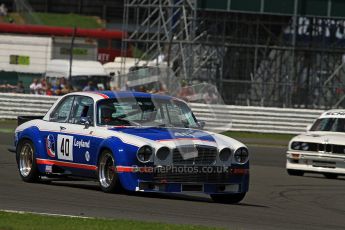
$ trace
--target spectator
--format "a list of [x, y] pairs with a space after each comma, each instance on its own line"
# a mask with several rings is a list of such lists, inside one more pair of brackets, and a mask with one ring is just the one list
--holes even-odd
[[41, 94], [43, 95], [47, 93], [45, 93], [47, 85], [47, 84], [45, 79], [43, 77], [40, 82], [41, 86], [40, 93]]
[[53, 92], [52, 87], [50, 83], [47, 83], [46, 90], [45, 91], [45, 95], [51, 96], [54, 94], [54, 90]]
[[41, 83], [38, 83], [38, 81], [35, 77], [35, 79], [33, 79], [33, 81], [30, 85], [30, 93], [33, 94], [39, 94], [42, 87]]
[[94, 91], [97, 89], [93, 86], [93, 82], [91, 81], [89, 81], [87, 86], [84, 87], [83, 91]]
[[61, 89], [65, 88], [66, 84], [66, 80], [63, 76], [62, 79], [61, 77], [59, 81], [60, 83], [60, 87]]
[[15, 91], [17, 93], [25, 93], [25, 89], [22, 81], [18, 81]]
[[8, 10], [5, 5], [5, 4], [2, 3], [0, 6], [0, 16], [7, 16]]
[[66, 84], [64, 88], [62, 88], [61, 93], [62, 94], [64, 95], [65, 94], [73, 92], [73, 89], [70, 84]]
[[60, 81], [56, 80], [53, 86], [52, 85], [52, 89], [55, 93], [56, 90], [61, 90]]

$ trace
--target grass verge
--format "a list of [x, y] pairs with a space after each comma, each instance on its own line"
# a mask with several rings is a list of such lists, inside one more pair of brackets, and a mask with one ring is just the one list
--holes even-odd
[[66, 27], [73, 27], [75, 26], [79, 28], [102, 28], [102, 24], [98, 18], [96, 17], [86, 16], [74, 14], [66, 14], [46, 13], [33, 13], [35, 17], [36, 17], [45, 25], [53, 26]]
[[14, 213], [4, 212], [0, 212], [0, 230], [28, 230], [32, 229], [39, 230], [44, 230], [48, 229], [52, 230], [69, 229], [73, 230], [86, 229], [115, 229], [119, 230], [124, 229], [135, 229], [162, 230], [160, 229], [172, 230], [176, 229], [181, 230], [188, 230], [199, 229], [203, 230], [212, 229], [217, 229], [202, 226], [186, 225], [179, 225], [151, 222], [137, 221], [125, 220], [103, 219], [79, 218], [51, 216], [34, 214]]

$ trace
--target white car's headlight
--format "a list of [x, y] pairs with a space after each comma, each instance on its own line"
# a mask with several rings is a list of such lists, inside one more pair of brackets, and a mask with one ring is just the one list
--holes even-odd
[[236, 163], [243, 164], [247, 162], [249, 158], [249, 153], [247, 148], [242, 147], [242, 148], [237, 149], [234, 154], [234, 158], [233, 158]]
[[307, 143], [302, 143], [301, 145], [301, 149], [305, 151], [307, 151], [309, 148], [309, 144]]
[[142, 163], [146, 163], [150, 161], [153, 153], [153, 149], [150, 146], [146, 145], [144, 146], [142, 146], [137, 152], [137, 157], [138, 161]]
[[291, 147], [291, 149], [296, 150], [300, 150], [301, 148], [301, 143], [299, 142], [292, 142]]

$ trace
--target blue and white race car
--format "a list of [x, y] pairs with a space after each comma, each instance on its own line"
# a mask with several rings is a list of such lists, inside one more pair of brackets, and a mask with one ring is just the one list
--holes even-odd
[[21, 178], [27, 182], [35, 182], [45, 177], [51, 178], [68, 177], [82, 177], [98, 180], [102, 190], [106, 192], [115, 192], [123, 189], [131, 191], [177, 193], [182, 192], [202, 192], [210, 195], [214, 201], [226, 203], [239, 203], [244, 197], [249, 187], [249, 156], [247, 147], [234, 139], [218, 134], [201, 130], [204, 122], [199, 122], [185, 102], [169, 96], [132, 92], [91, 92], [73, 93], [60, 97], [57, 101], [42, 119], [30, 120], [18, 126], [15, 131], [15, 150], [18, 167]]

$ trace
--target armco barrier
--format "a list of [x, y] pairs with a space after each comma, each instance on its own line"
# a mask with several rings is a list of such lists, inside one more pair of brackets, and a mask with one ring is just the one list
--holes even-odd
[[[305, 131], [307, 126], [313, 122], [324, 110], [289, 109], [283, 108], [256, 107], [225, 105], [212, 105], [192, 103], [190, 105], [197, 118], [206, 122], [205, 130], [224, 131], [229, 130], [268, 133], [282, 133], [297, 134]], [[15, 119], [20, 115], [44, 115], [55, 101], [58, 97], [36, 95], [4, 93], [0, 95], [0, 119]]]

